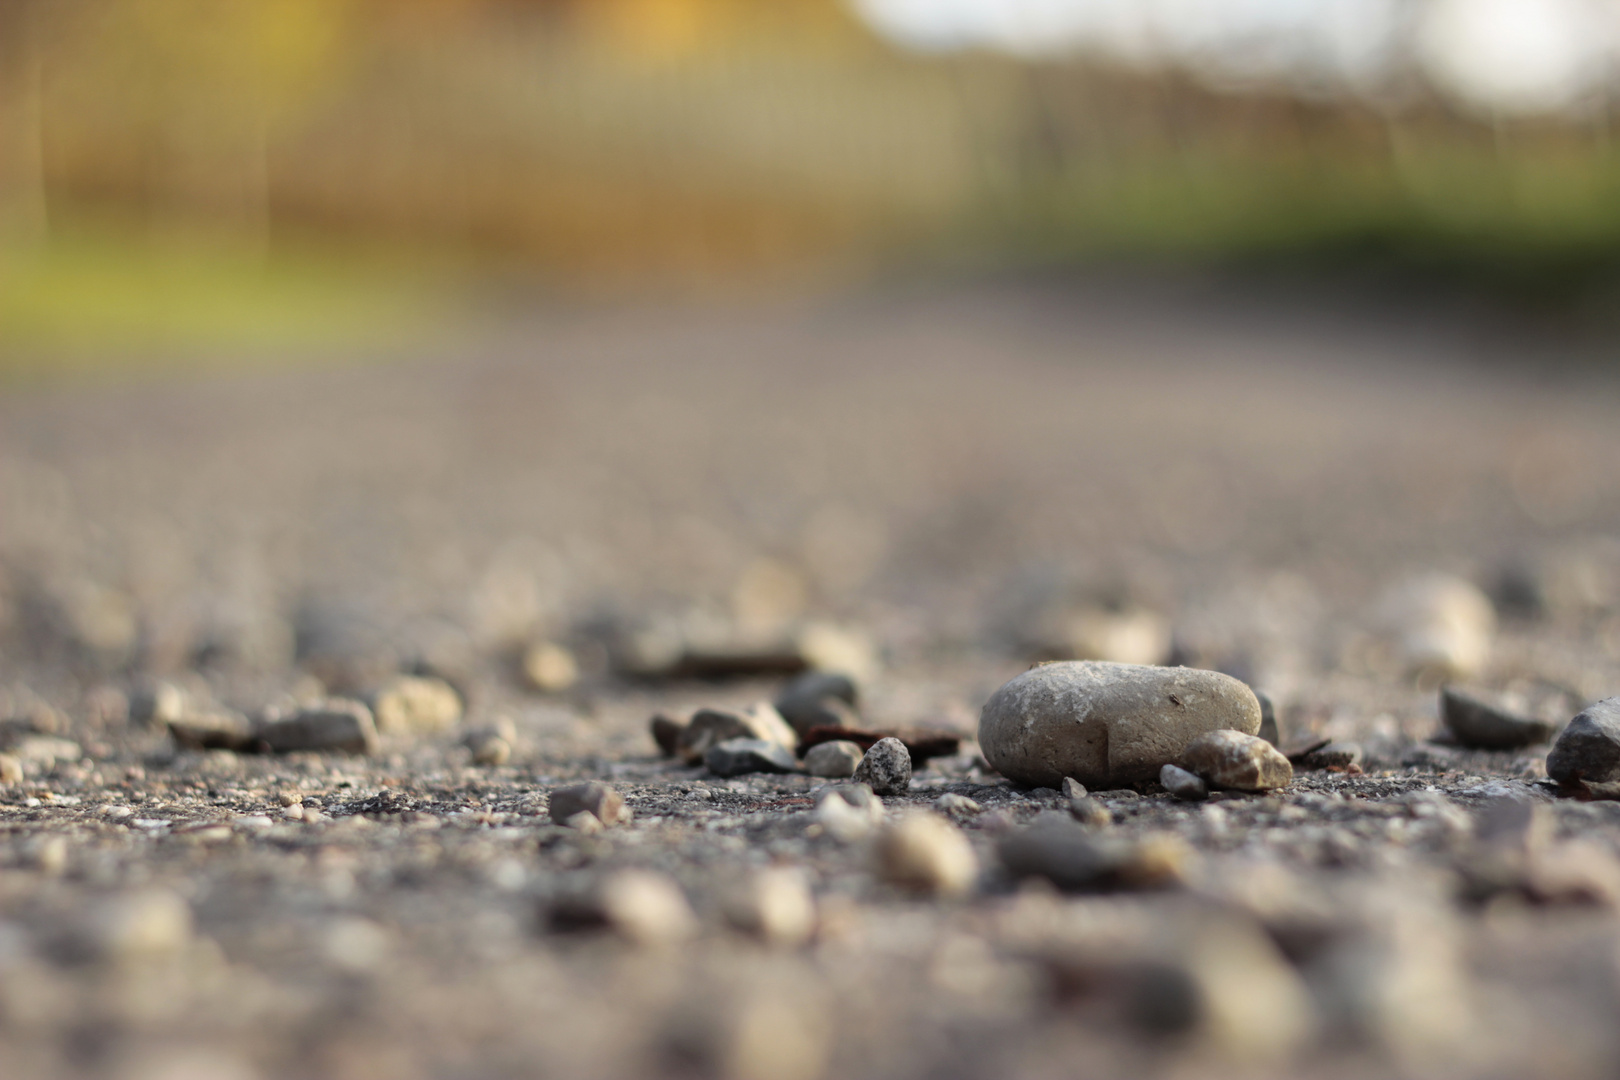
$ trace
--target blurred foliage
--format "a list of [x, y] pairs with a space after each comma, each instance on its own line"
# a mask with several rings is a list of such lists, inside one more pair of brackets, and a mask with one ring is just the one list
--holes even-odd
[[[899, 263], [1001, 264], [1137, 256], [1199, 259], [1278, 254], [1405, 261], [1539, 291], [1571, 291], [1606, 275], [1620, 249], [1620, 166], [1604, 118], [1490, 124], [1424, 97], [1394, 105], [1298, 96], [1262, 86], [1218, 91], [1181, 76], [1079, 60], [1035, 63], [988, 55], [905, 56], [880, 42], [835, 0], [2, 0], [0, 29], [0, 346], [228, 339], [232, 324], [260, 339], [258, 309], [304, 311], [287, 325], [331, 325], [296, 295], [326, 272], [296, 245], [319, 235], [318, 251], [384, 243], [408, 269], [446, 250], [565, 289], [617, 289], [675, 282], [686, 289], [814, 280]], [[209, 236], [209, 258], [175, 257], [195, 235]], [[84, 239], [109, 212], [127, 226]], [[328, 297], [367, 293], [326, 283]]]

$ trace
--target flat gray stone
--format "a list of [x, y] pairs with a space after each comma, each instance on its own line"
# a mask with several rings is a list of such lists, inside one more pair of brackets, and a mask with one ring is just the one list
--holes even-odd
[[370, 710], [361, 702], [343, 699], [333, 699], [316, 706], [307, 707], [288, 717], [263, 724], [257, 730], [255, 738], [272, 752], [344, 752], [358, 754], [374, 753], [377, 746], [377, 734]]
[[1090, 661], [1046, 663], [1015, 677], [990, 697], [981, 714], [978, 742], [990, 765], [1016, 783], [1057, 788], [1067, 776], [1092, 789], [1106, 789], [1156, 778], [1163, 765], [1176, 763], [1190, 741], [1212, 730], [1230, 729], [1251, 735], [1261, 727], [1261, 706], [1252, 691], [1239, 680], [1214, 672], [1188, 668], [1142, 666]]
[[1484, 695], [1447, 687], [1441, 691], [1441, 719], [1448, 730], [1464, 746], [1483, 749], [1516, 749], [1549, 741], [1557, 732], [1554, 724], [1518, 713]]
[[853, 776], [856, 781], [867, 784], [875, 794], [882, 795], [902, 794], [909, 789], [912, 772], [911, 756], [904, 744], [897, 738], [889, 737], [877, 741], [864, 755]]
[[1256, 736], [1230, 730], [1208, 732], [1189, 743], [1182, 754], [1181, 768], [1202, 778], [1212, 787], [1243, 791], [1264, 791], [1284, 786], [1293, 780], [1293, 768], [1287, 758], [1271, 744]]
[[858, 726], [853, 708], [857, 697], [856, 685], [849, 676], [834, 672], [809, 672], [790, 681], [773, 702], [778, 712], [801, 737], [817, 726]]
[[709, 748], [702, 759], [706, 768], [717, 776], [730, 777], [754, 773], [790, 773], [798, 770], [798, 762], [791, 751], [772, 741], [761, 739], [736, 738], [721, 742]]

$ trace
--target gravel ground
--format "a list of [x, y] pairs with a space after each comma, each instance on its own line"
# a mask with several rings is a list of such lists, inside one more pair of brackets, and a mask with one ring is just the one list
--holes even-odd
[[[1383, 305], [1254, 295], [1222, 286], [1081, 284], [963, 289], [784, 309], [603, 311], [539, 317], [408, 362], [8, 392], [0, 397], [0, 743], [22, 775], [0, 776], [0, 1069], [11, 1077], [248, 1078], [1191, 1076], [1611, 1076], [1620, 1062], [1620, 804], [1561, 799], [1545, 775], [1546, 745], [1477, 751], [1441, 733], [1438, 688], [1456, 681], [1556, 723], [1620, 689], [1620, 430], [1615, 379], [1553, 340], [1468, 313], [1418, 316]], [[989, 770], [972, 738], [981, 704], [1033, 660], [1080, 654], [1218, 668], [1271, 695], [1284, 749], [1355, 743], [1274, 792], [1179, 803], [1153, 783], [1088, 795], [1017, 787]], [[934, 728], [963, 735], [958, 753], [926, 761], [878, 813], [820, 806], [832, 781], [795, 774], [723, 777], [659, 754], [648, 719], [772, 699], [800, 663], [853, 673], [865, 729]], [[370, 754], [187, 748], [167, 721], [234, 732], [339, 695], [383, 704], [401, 671], [448, 681], [465, 713], [387, 724]], [[629, 821], [551, 820], [550, 793], [582, 779], [612, 784]], [[952, 822], [943, 832], [904, 832], [911, 809]]]

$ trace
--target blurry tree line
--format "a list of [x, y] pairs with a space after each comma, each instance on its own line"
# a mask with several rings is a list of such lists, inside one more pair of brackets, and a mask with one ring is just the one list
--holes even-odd
[[0, 0], [0, 244], [21, 251], [82, 220], [105, 217], [161, 237], [206, 232], [258, 250], [306, 233], [478, 251], [594, 281], [650, 273], [732, 275], [927, 248], [1064, 258], [1091, 253], [1386, 248], [1563, 266], [1605, 262], [1620, 245], [1620, 170], [1606, 113], [1516, 122], [1468, 115], [1421, 91], [1381, 103], [1258, 84], [1216, 87], [1187, 75], [1078, 58], [1025, 61], [986, 53], [908, 57], [880, 41], [835, 0]]

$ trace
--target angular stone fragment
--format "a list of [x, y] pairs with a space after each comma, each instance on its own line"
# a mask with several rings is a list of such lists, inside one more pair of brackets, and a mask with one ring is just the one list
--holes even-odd
[[301, 751], [367, 754], [375, 752], [377, 745], [377, 734], [370, 710], [362, 702], [345, 699], [332, 699], [317, 705], [302, 709], [291, 716], [260, 725], [256, 733], [256, 741], [276, 753]]
[[552, 821], [561, 824], [565, 823], [574, 815], [582, 812], [591, 814], [604, 825], [610, 826], [628, 818], [622, 797], [615, 789], [608, 785], [595, 781], [588, 781], [551, 791], [549, 798], [549, 815]]
[[1033, 786], [1057, 787], [1066, 775], [1091, 788], [1105, 789], [1156, 777], [1162, 765], [1175, 762], [1189, 742], [1208, 731], [1230, 729], [1253, 735], [1261, 724], [1260, 704], [1246, 685], [1228, 676], [1203, 670], [1082, 661], [1042, 664], [1001, 686], [985, 705], [979, 725], [979, 743], [988, 763], [1010, 779]]
[[792, 752], [776, 743], [761, 739], [736, 738], [727, 740], [710, 747], [704, 755], [704, 765], [711, 772], [724, 778], [754, 773], [788, 773], [797, 771], [798, 763]]
[[1484, 749], [1516, 749], [1550, 740], [1557, 731], [1554, 724], [1515, 712], [1481, 694], [1470, 693], [1451, 686], [1441, 690], [1440, 712], [1442, 721], [1458, 742], [1465, 746]]
[[707, 708], [699, 710], [679, 735], [676, 743], [678, 756], [692, 765], [700, 762], [710, 747], [730, 739], [760, 739], [775, 743], [791, 751], [797, 747], [798, 739], [793, 730], [770, 703], [758, 702], [740, 709]]
[[1575, 717], [1559, 736], [1547, 758], [1546, 764], [1548, 776], [1559, 783], [1566, 793], [1577, 794], [1586, 793], [1589, 786], [1620, 781], [1620, 697], [1613, 697], [1589, 706]]
[[1209, 793], [1205, 781], [1197, 775], [1175, 765], [1166, 764], [1161, 770], [1159, 779], [1162, 786], [1174, 797], [1183, 801], [1201, 801], [1207, 798]]
[[374, 713], [376, 726], [381, 735], [430, 735], [443, 733], [455, 727], [462, 715], [462, 703], [459, 695], [449, 683], [439, 678], [403, 675], [391, 680], [376, 696]]
[[910, 813], [880, 832], [874, 852], [877, 869], [886, 880], [919, 891], [942, 895], [956, 895], [968, 891], [977, 875], [978, 863], [971, 845], [961, 831], [945, 819], [932, 813]]
[[[1300, 768], [1307, 770], [1348, 770], [1359, 767], [1364, 755], [1362, 747], [1356, 743], [1345, 741], [1327, 743], [1299, 757], [1297, 763]], [[1290, 758], [1290, 763], [1296, 763], [1294, 759]]]
[[804, 759], [805, 771], [813, 776], [840, 779], [853, 776], [863, 756], [862, 748], [857, 744], [846, 740], [817, 744], [807, 752]]
[[1189, 743], [1182, 754], [1180, 765], [1184, 769], [1201, 777], [1213, 787], [1245, 791], [1264, 791], [1284, 786], [1293, 780], [1293, 766], [1274, 746], [1255, 736], [1228, 730], [1208, 732]]
[[909, 789], [912, 770], [910, 754], [902, 742], [894, 738], [885, 738], [874, 744], [862, 758], [853, 775], [856, 781], [868, 784], [876, 795], [889, 795], [902, 794]]

